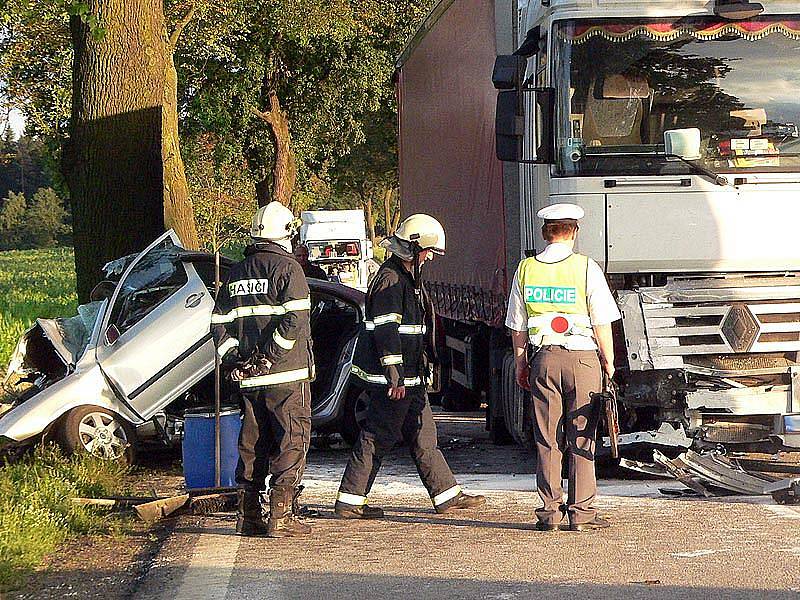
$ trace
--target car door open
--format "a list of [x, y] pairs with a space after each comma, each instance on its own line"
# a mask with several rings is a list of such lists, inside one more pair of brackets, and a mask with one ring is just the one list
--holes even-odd
[[182, 246], [176, 234], [170, 231], [159, 238], [137, 257], [125, 271], [115, 291], [106, 315], [97, 349], [97, 359], [103, 372], [120, 398], [145, 420], [198, 381], [213, 365], [213, 343], [210, 336], [210, 316], [214, 301], [193, 265], [181, 261]]

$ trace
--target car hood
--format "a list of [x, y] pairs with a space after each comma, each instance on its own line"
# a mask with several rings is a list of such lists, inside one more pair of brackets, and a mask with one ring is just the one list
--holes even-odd
[[17, 381], [43, 375], [50, 381], [59, 379], [73, 370], [88, 344], [103, 302], [93, 302], [78, 307], [78, 314], [70, 318], [37, 319], [34, 325], [22, 335], [12, 355], [3, 383], [14, 385]]

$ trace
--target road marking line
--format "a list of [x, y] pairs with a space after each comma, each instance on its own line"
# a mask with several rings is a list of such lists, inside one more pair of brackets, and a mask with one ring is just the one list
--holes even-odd
[[180, 586], [175, 596], [169, 595], [170, 600], [194, 600], [201, 598], [208, 600], [224, 600], [227, 594], [242, 537], [234, 534], [214, 534], [205, 533], [200, 535], [195, 545], [190, 563], [184, 575]]

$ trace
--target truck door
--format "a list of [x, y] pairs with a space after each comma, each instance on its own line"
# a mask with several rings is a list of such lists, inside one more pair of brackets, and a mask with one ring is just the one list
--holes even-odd
[[123, 275], [110, 301], [110, 308], [105, 317], [96, 355], [101, 369], [120, 398], [145, 420], [191, 386], [212, 368], [214, 358], [210, 330], [210, 316], [213, 306], [211, 295], [192, 264], [182, 262], [180, 240], [171, 230], [159, 238], [135, 259]]

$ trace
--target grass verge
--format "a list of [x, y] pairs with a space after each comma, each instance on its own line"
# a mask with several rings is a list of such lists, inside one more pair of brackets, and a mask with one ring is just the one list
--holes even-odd
[[17, 586], [45, 557], [73, 535], [111, 533], [121, 528], [122, 521], [108, 518], [107, 513], [94, 508], [79, 506], [70, 501], [74, 497], [96, 497], [120, 494], [128, 468], [123, 464], [107, 461], [85, 454], [65, 457], [55, 445], [41, 447], [20, 461], [0, 467], [0, 589]]
[[20, 336], [37, 318], [69, 317], [76, 313], [77, 305], [73, 252], [71, 248], [50, 248], [36, 250], [0, 252], [0, 375], [4, 374], [10, 356]]

